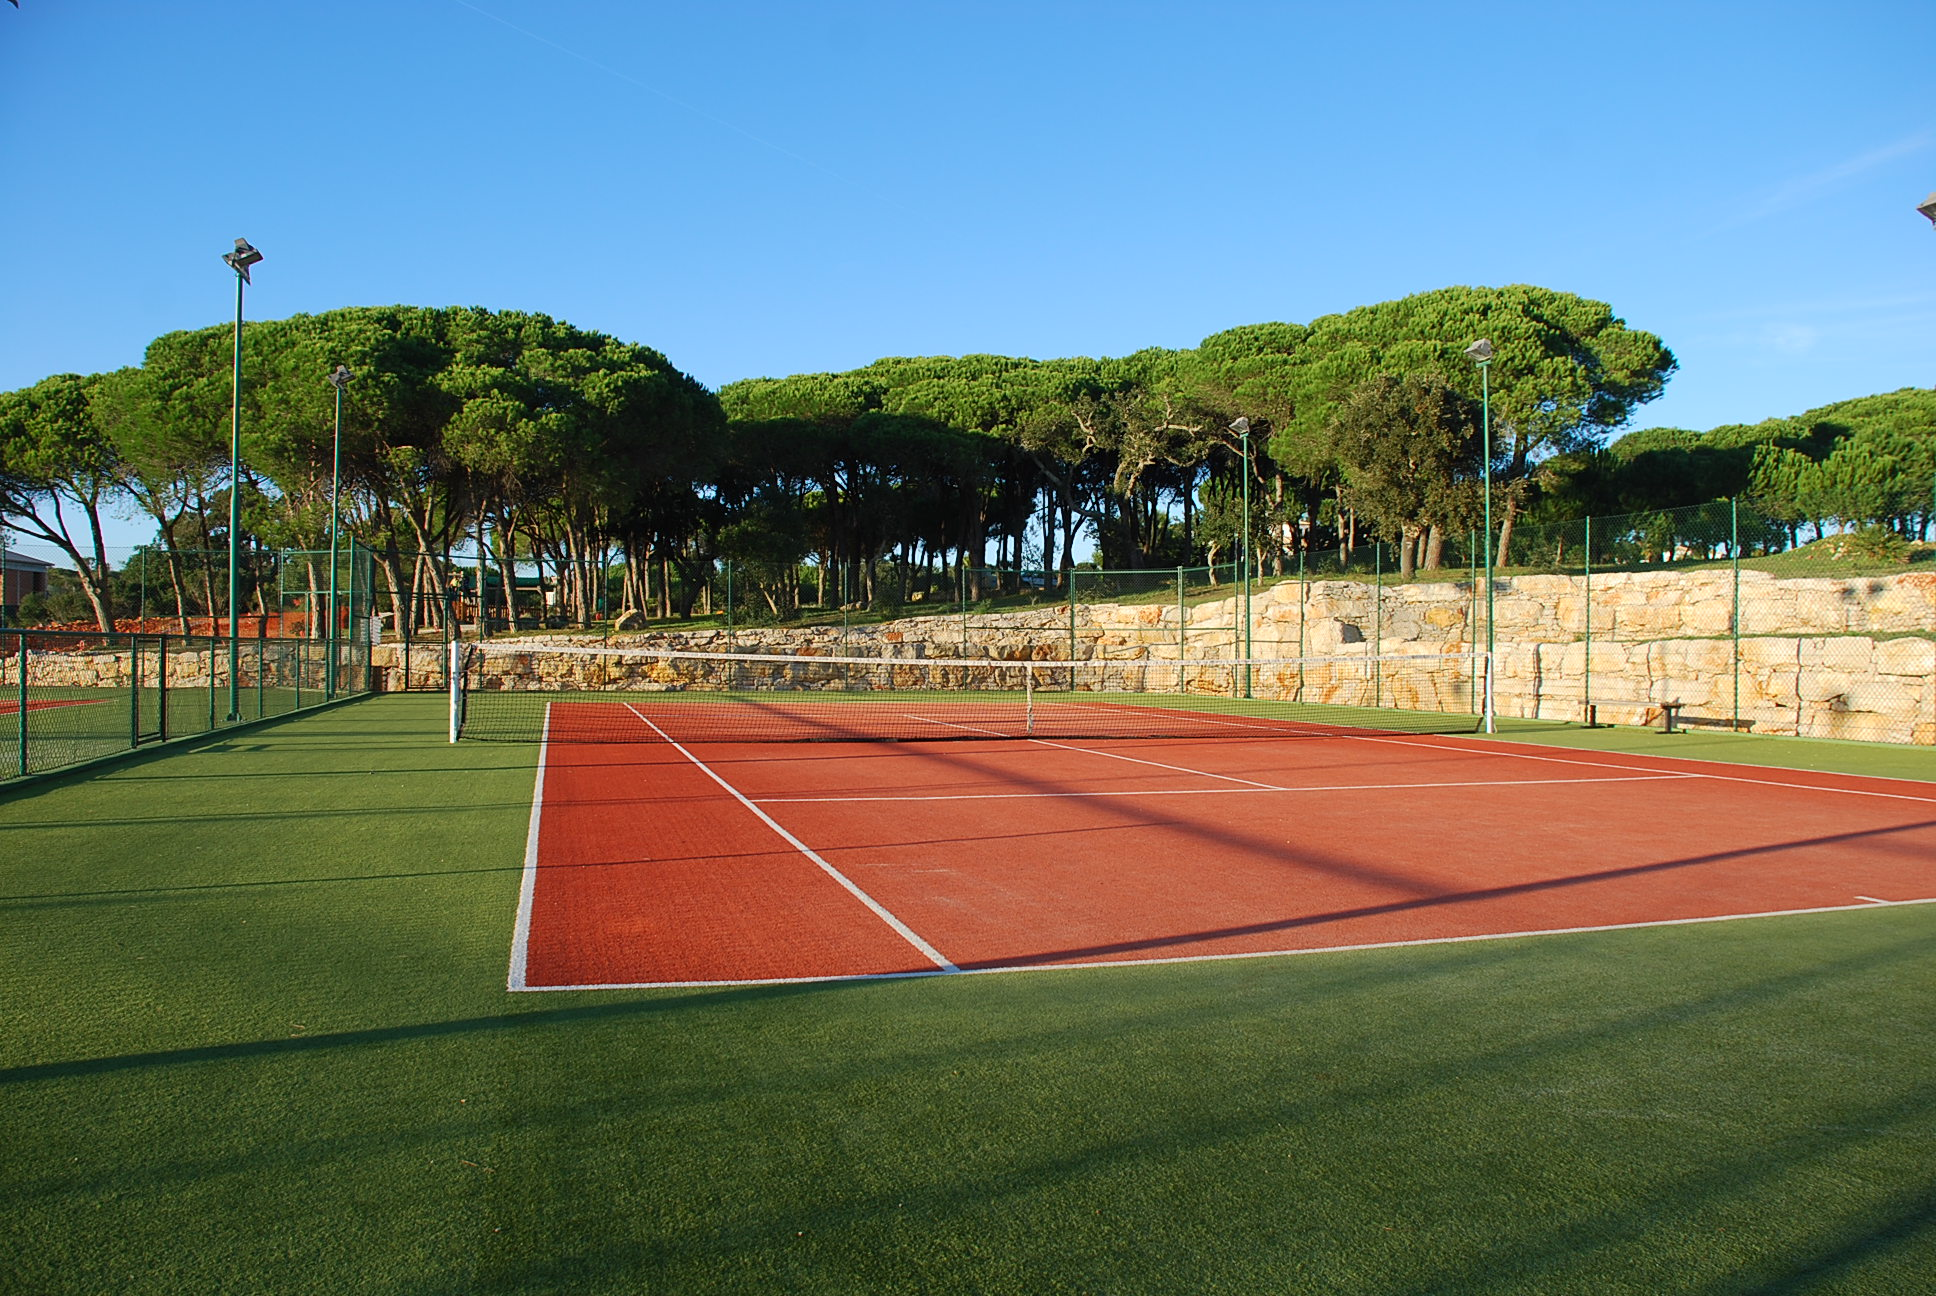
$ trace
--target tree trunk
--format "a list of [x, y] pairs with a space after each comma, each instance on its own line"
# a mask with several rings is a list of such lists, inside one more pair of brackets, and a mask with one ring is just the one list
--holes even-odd
[[498, 531], [499, 546], [497, 556], [508, 628], [514, 633], [521, 629], [517, 615], [515, 599], [516, 594], [515, 559], [516, 535], [514, 525], [507, 516], [500, 524]]
[[1517, 495], [1509, 494], [1505, 502], [1503, 518], [1500, 525], [1497, 549], [1494, 560], [1495, 567], [1503, 568], [1509, 565], [1508, 557], [1517, 507]]
[[1440, 569], [1443, 561], [1444, 533], [1440, 525], [1435, 523], [1428, 528], [1425, 538], [1424, 568], [1429, 571]]

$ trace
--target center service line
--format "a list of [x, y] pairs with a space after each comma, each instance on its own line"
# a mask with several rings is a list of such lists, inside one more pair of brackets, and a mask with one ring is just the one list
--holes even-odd
[[625, 703], [627, 709], [768, 826], [873, 912], [942, 971], [955, 974], [961, 970], [855, 883], [784, 827], [740, 791], [679, 743], [630, 703]]

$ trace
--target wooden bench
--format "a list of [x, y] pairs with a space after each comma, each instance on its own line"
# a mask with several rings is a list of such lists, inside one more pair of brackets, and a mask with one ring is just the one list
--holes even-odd
[[1586, 728], [1604, 727], [1597, 722], [1597, 708], [1602, 705], [1648, 709], [1658, 708], [1662, 714], [1662, 733], [1685, 732], [1680, 726], [1680, 712], [1685, 704], [1678, 700], [1670, 701], [1658, 701], [1650, 699], [1598, 699], [1584, 703]]
[[1684, 716], [1677, 722], [1681, 728], [1676, 732], [1684, 732], [1696, 727], [1721, 728], [1733, 732], [1751, 732], [1755, 722], [1751, 719], [1742, 719], [1738, 721], [1730, 717], [1720, 716]]

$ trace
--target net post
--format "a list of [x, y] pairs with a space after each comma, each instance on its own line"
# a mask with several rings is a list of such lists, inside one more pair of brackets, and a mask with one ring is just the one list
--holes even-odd
[[449, 742], [455, 744], [459, 738], [461, 715], [461, 641], [453, 638], [449, 645], [448, 677], [449, 695]]
[[1067, 636], [1068, 640], [1068, 660], [1074, 662], [1077, 658], [1076, 640], [1077, 636], [1077, 621], [1076, 604], [1073, 574], [1071, 580]]

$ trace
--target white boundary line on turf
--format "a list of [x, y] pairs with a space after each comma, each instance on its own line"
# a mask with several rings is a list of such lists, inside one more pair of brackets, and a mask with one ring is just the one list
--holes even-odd
[[[1601, 768], [1679, 773], [1687, 777], [1785, 789], [1908, 801], [1936, 805], [1936, 792], [1924, 796], [1819, 785], [1696, 770], [1665, 771], [1656, 763], [1635, 766], [1600, 760], [1574, 760], [1561, 756], [1514, 750], [1519, 744], [1491, 740], [1459, 741], [1453, 736], [1437, 735], [1392, 736], [1338, 735], [1351, 741], [1372, 742], [1478, 754], [1495, 753], [1509, 758]], [[1914, 784], [1916, 780], [1825, 771], [1806, 771], [1833, 778], [1877, 779]], [[1694, 762], [1692, 758], [1633, 754], [1632, 759], [1647, 762], [1674, 760]], [[1424, 740], [1452, 738], [1452, 743]], [[1743, 768], [1729, 763], [1728, 768]]]
[[532, 805], [529, 818], [524, 862], [507, 981], [507, 990], [521, 991], [529, 988], [526, 983], [528, 948], [538, 862], [541, 817], [548, 750], [551, 707], [547, 703], [541, 733]]
[[626, 703], [628, 709], [696, 767], [736, 799], [770, 828], [862, 903], [906, 941], [936, 965], [938, 972], [955, 973], [961, 970], [890, 911], [762, 809], [758, 805], [678, 742], [631, 704]]
[[[1121, 968], [1346, 953], [1551, 936], [1587, 934], [1843, 912], [1870, 912], [1885, 908], [1936, 904], [1936, 896], [1911, 900], [1643, 921], [1639, 922], [1442, 937], [1303, 948], [1149, 958], [955, 969], [962, 976], [1026, 973], [1091, 971]], [[908, 979], [943, 975], [938, 971], [710, 981], [674, 981], [525, 987], [534, 992], [639, 989], [703, 989], [745, 986]]]
[[[1559, 786], [1680, 780], [1691, 776], [1676, 773], [1638, 774], [1624, 778], [1536, 779], [1519, 780], [1424, 782], [1283, 787], [1264, 785], [1230, 788], [993, 793], [788, 797], [760, 797], [757, 802], [762, 805], [808, 803], [963, 801], [1015, 799], [1078, 799], [1134, 797], [1324, 793], [1454, 788]], [[1198, 772], [1168, 766], [1189, 774]]]

